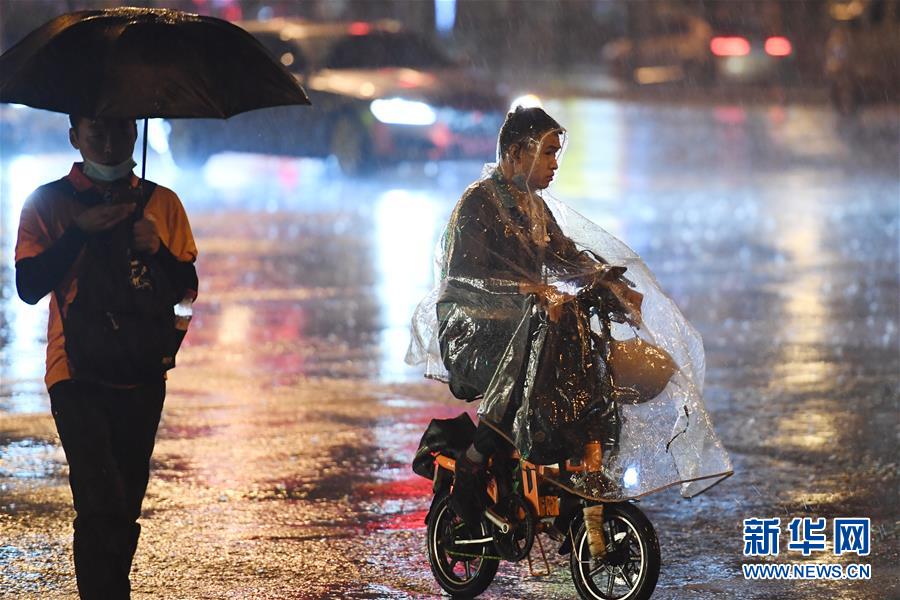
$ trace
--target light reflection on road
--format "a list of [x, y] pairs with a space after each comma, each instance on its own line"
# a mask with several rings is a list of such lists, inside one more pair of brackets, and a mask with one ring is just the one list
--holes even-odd
[[[402, 598], [437, 594], [422, 552], [429, 483], [409, 473], [409, 462], [428, 419], [452, 417], [466, 407], [404, 365], [409, 315], [432, 283], [432, 253], [459, 193], [482, 171], [479, 164], [403, 165], [367, 179], [344, 179], [332, 162], [222, 153], [200, 170], [179, 170], [167, 156], [150, 155], [149, 177], [178, 191], [189, 212], [200, 249], [201, 290], [192, 327], [171, 379], [137, 559], [135, 598], [163, 597], [176, 588], [182, 598], [220, 597], [223, 589], [239, 596], [285, 598]], [[689, 504], [668, 493], [641, 503], [660, 535], [665, 563], [656, 598], [680, 598], [686, 588], [696, 597], [879, 598], [888, 585], [792, 583], [752, 589], [737, 577], [740, 520], [752, 516], [871, 516], [874, 523], [895, 523], [896, 508], [885, 502], [897, 485], [895, 436], [898, 359], [897, 114], [874, 111], [848, 126], [822, 106], [652, 105], [606, 101], [550, 101], [547, 107], [571, 132], [554, 194], [628, 243], [642, 256], [705, 338], [708, 362], [707, 399], [719, 432], [736, 461], [737, 476]], [[0, 305], [0, 534], [0, 588], [53, 599], [72, 595], [68, 489], [42, 382], [46, 304], [28, 308], [14, 296], [11, 261], [19, 205], [34, 186], [68, 172], [71, 154], [3, 156], [0, 217], [4, 261]], [[555, 573], [547, 580], [529, 579], [523, 565], [503, 567], [485, 598], [570, 598], [573, 590], [562, 558], [550, 557]], [[897, 556], [886, 544], [877, 545], [871, 560], [876, 577], [887, 576]]]

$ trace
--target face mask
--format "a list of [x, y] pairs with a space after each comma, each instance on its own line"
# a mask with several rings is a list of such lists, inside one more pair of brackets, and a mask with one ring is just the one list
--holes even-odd
[[127, 160], [117, 165], [104, 165], [84, 159], [83, 172], [88, 178], [105, 182], [112, 182], [126, 177], [131, 174], [132, 170], [137, 164], [132, 158], [128, 158]]

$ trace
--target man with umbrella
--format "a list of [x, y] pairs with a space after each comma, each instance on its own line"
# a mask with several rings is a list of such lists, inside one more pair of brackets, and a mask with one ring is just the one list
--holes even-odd
[[[65, 337], [78, 335], [71, 305], [91, 289], [78, 289], [83, 280], [97, 281], [97, 270], [127, 259], [129, 251], [160, 274], [154, 284], [171, 286], [171, 298], [194, 300], [198, 284], [194, 262], [198, 254], [187, 216], [176, 193], [156, 185], [139, 218], [140, 181], [132, 172], [132, 156], [137, 135], [135, 121], [124, 119], [91, 119], [72, 115], [69, 135], [72, 145], [80, 152], [84, 162], [75, 163], [66, 178], [40, 187], [28, 199], [21, 214], [15, 255], [17, 293], [30, 305], [51, 293], [45, 382], [50, 394], [52, 412], [69, 466], [69, 477], [76, 511], [74, 553], [79, 592], [83, 598], [128, 598], [130, 568], [140, 530], [138, 519], [149, 476], [149, 464], [165, 395], [165, 379], [162, 367], [154, 374], [129, 377], [90, 368], [83, 357], [69, 354], [90, 351]], [[81, 312], [82, 326], [95, 324], [82, 313], [96, 309], [96, 303], [89, 303]], [[98, 260], [94, 253], [99, 247], [117, 255]], [[152, 320], [134, 331], [155, 325]], [[126, 278], [121, 286], [134, 283]], [[144, 346], [138, 352], [152, 352]]]
[[63, 15], [38, 28], [0, 57], [0, 99], [70, 114], [70, 142], [83, 156], [66, 177], [40, 187], [27, 199], [21, 215], [15, 256], [17, 291], [31, 305], [50, 293], [46, 378], [54, 420], [70, 467], [70, 481], [76, 513], [74, 548], [76, 577], [81, 598], [116, 599], [130, 596], [129, 574], [140, 531], [137, 521], [148, 481], [150, 460], [165, 394], [165, 374], [172, 366], [187, 324], [173, 307], [194, 300], [198, 286], [195, 262], [197, 251], [183, 206], [174, 192], [132, 174], [137, 118], [144, 118], [144, 169], [146, 169], [147, 117], [226, 117], [251, 109], [310, 102], [296, 80], [248, 32], [221, 20], [162, 9], [120, 8]]

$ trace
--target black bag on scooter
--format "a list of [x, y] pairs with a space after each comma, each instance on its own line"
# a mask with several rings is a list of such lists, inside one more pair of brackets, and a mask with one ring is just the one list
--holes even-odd
[[541, 326], [544, 330], [537, 366], [534, 377], [525, 426], [530, 430], [532, 445], [525, 453], [530, 461], [540, 464], [554, 464], [579, 455], [588, 441], [601, 441], [605, 452], [613, 452], [617, 448], [621, 424], [621, 416], [613, 396], [612, 380], [605, 359], [605, 340], [590, 330], [590, 317], [586, 310], [573, 303], [565, 307], [558, 322], [545, 321]]
[[411, 467], [415, 473], [430, 480], [434, 475], [434, 460], [433, 453], [442, 453], [457, 458], [464, 453], [474, 438], [476, 427], [467, 413], [463, 413], [452, 419], [432, 419], [421, 439]]

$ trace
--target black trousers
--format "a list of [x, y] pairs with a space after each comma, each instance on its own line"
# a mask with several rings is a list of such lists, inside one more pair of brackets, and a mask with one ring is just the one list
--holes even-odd
[[127, 389], [113, 388], [79, 381], [67, 380], [56, 384], [49, 390], [52, 412], [69, 466], [69, 479], [76, 515], [74, 523], [74, 559], [78, 590], [82, 600], [104, 599], [109, 600], [130, 598], [129, 574], [140, 531], [138, 520], [149, 477], [149, 465], [165, 396], [165, 381]]

